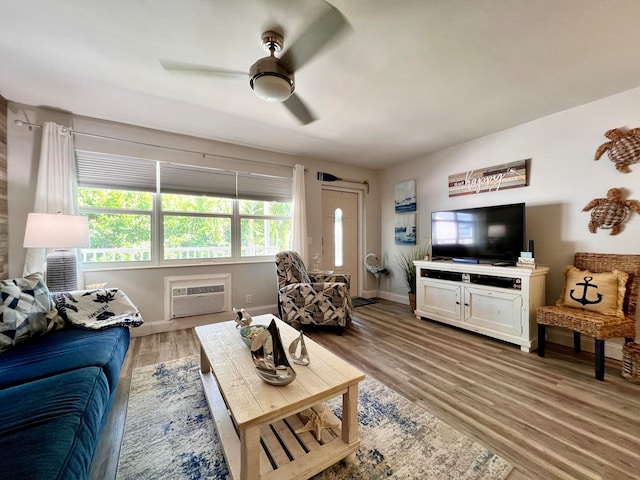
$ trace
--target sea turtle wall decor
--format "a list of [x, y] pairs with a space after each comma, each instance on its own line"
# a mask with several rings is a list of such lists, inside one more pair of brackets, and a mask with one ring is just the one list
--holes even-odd
[[640, 128], [634, 128], [625, 132], [619, 128], [615, 128], [605, 132], [605, 136], [612, 141], [606, 142], [599, 147], [595, 153], [594, 160], [598, 160], [602, 155], [606, 151], [610, 159], [615, 165], [616, 169], [621, 172], [626, 173], [630, 173], [629, 165], [640, 162]]
[[640, 213], [640, 202], [633, 200], [622, 200], [623, 191], [619, 188], [613, 188], [608, 190], [606, 198], [598, 198], [591, 201], [583, 208], [583, 212], [591, 210], [591, 219], [587, 227], [591, 233], [596, 233], [596, 228], [607, 229], [611, 229], [610, 235], [616, 235], [622, 231], [623, 223], [627, 218], [631, 210]]

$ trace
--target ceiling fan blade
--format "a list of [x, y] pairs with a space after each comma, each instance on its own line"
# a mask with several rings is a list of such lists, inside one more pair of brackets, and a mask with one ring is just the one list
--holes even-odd
[[195, 73], [200, 74], [205, 74], [217, 76], [239, 76], [248, 77], [249, 74], [246, 72], [204, 65], [161, 59], [159, 61], [161, 65], [165, 70], [173, 72]]
[[308, 108], [300, 98], [294, 92], [288, 99], [283, 102], [284, 106], [304, 125], [314, 122], [317, 118], [312, 114]]
[[291, 46], [281, 57], [281, 61], [290, 72], [296, 72], [327, 44], [330, 41], [337, 38], [340, 34], [344, 33], [351, 28], [349, 23], [341, 12], [330, 4], [324, 1], [326, 6], [323, 13], [317, 17], [305, 31]]

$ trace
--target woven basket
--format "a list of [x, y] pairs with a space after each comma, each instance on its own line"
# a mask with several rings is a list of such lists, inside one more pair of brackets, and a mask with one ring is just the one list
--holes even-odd
[[640, 384], [640, 344], [631, 342], [629, 342], [624, 344], [623, 349], [623, 357], [622, 376], [628, 380], [634, 383]]

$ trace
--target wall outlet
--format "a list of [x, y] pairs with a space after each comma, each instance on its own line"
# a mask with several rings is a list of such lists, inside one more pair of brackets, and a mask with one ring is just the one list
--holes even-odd
[[251, 304], [252, 302], [252, 296], [251, 294], [247, 294], [245, 300], [247, 304]]

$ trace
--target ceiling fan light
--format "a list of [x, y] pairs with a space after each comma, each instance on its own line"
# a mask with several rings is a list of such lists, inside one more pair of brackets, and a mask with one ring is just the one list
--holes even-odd
[[257, 76], [252, 79], [251, 86], [258, 97], [263, 100], [271, 102], [283, 102], [289, 98], [293, 92], [294, 88], [290, 81], [281, 76], [267, 73]]

